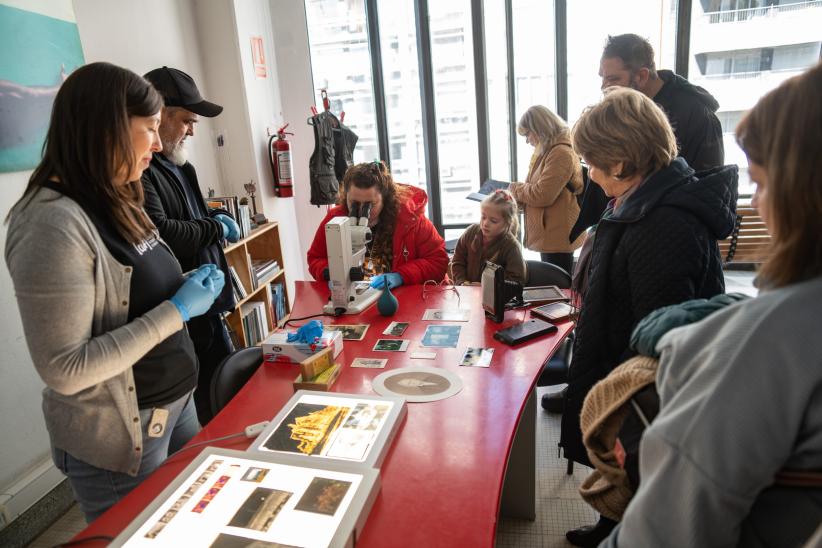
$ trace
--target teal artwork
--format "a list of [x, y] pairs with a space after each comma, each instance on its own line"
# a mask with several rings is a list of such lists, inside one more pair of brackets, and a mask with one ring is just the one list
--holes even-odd
[[38, 2], [38, 6], [54, 6], [55, 17], [11, 6], [15, 2], [0, 2], [0, 172], [22, 171], [34, 168], [40, 161], [43, 142], [47, 131], [53, 101], [60, 85], [71, 72], [85, 63], [77, 27], [70, 4], [56, 0], [52, 2]]

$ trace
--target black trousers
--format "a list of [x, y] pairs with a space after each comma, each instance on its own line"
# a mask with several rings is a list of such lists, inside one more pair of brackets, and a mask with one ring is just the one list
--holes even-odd
[[543, 262], [547, 262], [563, 268], [569, 275], [573, 275], [573, 253], [540, 253], [541, 259]]
[[193, 318], [187, 323], [190, 336], [194, 345], [199, 364], [198, 384], [194, 394], [194, 400], [200, 424], [205, 425], [212, 419], [210, 389], [212, 379], [217, 367], [223, 359], [233, 351], [233, 346], [227, 331], [218, 314], [204, 315]]

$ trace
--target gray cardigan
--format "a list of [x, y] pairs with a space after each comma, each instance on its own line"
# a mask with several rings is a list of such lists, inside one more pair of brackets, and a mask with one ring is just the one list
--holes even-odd
[[5, 257], [13, 282], [29, 351], [38, 373], [47, 386], [43, 391], [43, 410], [52, 445], [87, 463], [108, 470], [136, 475], [141, 461], [142, 434], [131, 366], [156, 345], [184, 327], [181, 315], [171, 301], [165, 301], [144, 315], [127, 323], [131, 267], [124, 266], [112, 257], [91, 220], [76, 202], [49, 189], [41, 189], [31, 200], [25, 199], [12, 210], [5, 250]]
[[819, 334], [822, 317], [822, 276], [814, 280], [763, 293], [757, 298], [728, 307], [698, 323], [670, 331], [656, 344], [661, 356], [657, 380], [662, 410], [643, 435], [640, 452], [641, 484], [622, 521], [601, 547], [799, 546], [810, 536], [822, 519], [822, 491], [773, 486], [777, 470], [822, 470], [822, 338]]

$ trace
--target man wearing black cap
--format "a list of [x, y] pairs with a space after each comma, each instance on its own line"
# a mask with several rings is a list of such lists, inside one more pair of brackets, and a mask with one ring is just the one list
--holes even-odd
[[[149, 168], [142, 175], [145, 199], [145, 209], [178, 259], [184, 272], [193, 270], [203, 264], [213, 263], [221, 267], [228, 281], [230, 275], [220, 242], [223, 238], [235, 242], [239, 237], [239, 230], [235, 221], [223, 211], [209, 211], [202, 196], [195, 169], [187, 160], [186, 139], [193, 136], [198, 116], [213, 117], [221, 113], [223, 108], [202, 98], [192, 78], [187, 74], [174, 68], [162, 67], [143, 75], [164, 97], [165, 104], [159, 129], [163, 150], [154, 154]], [[233, 350], [220, 313], [232, 310], [235, 305], [231, 284], [228, 282], [208, 313], [188, 321], [188, 329], [194, 344], [199, 363], [199, 378], [194, 397], [200, 423], [205, 424], [211, 419], [210, 390], [211, 377], [220, 361]]]

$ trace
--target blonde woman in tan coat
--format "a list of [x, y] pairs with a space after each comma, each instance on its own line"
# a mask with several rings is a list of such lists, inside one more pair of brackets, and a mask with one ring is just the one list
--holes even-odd
[[572, 274], [573, 251], [581, 246], [584, 236], [579, 236], [575, 242], [569, 242], [569, 234], [579, 214], [579, 207], [575, 196], [583, 191], [583, 182], [581, 165], [578, 157], [572, 148], [567, 124], [558, 116], [542, 105], [537, 105], [529, 108], [519, 120], [518, 133], [526, 137], [526, 142], [535, 148], [525, 182], [514, 182], [508, 188], [525, 213], [525, 247], [541, 253], [541, 260], [559, 266]]

